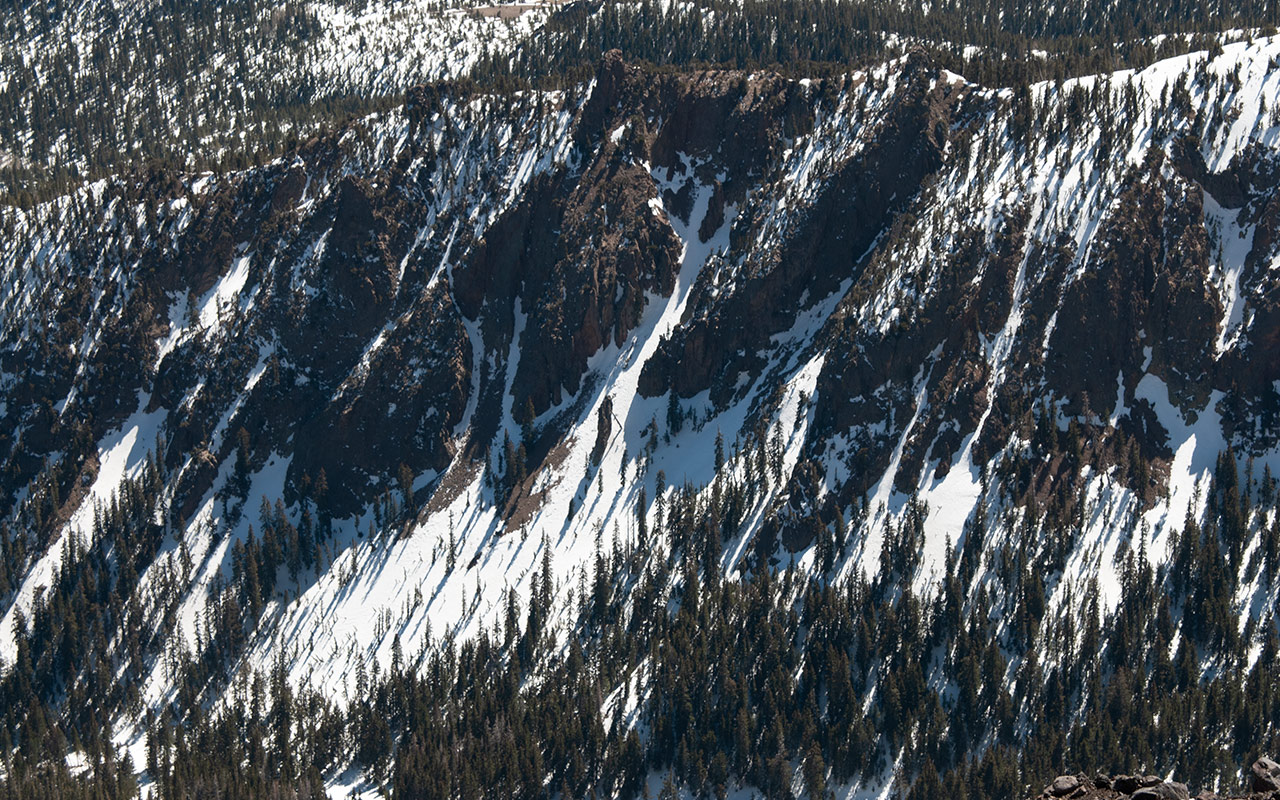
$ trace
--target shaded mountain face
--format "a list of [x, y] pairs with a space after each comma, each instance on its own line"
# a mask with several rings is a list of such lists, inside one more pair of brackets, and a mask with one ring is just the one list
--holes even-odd
[[[606, 53], [591, 83], [563, 92], [491, 96], [423, 86], [399, 109], [351, 124], [266, 167], [214, 177], [142, 172], [103, 181], [30, 211], [6, 214], [0, 305], [0, 513], [6, 524], [0, 652], [9, 666], [24, 659], [28, 622], [50, 612], [44, 596], [87, 551], [100, 553], [104, 583], [123, 588], [128, 617], [109, 617], [93, 656], [118, 664], [120, 688], [98, 712], [134, 747], [146, 741], [140, 708], [230, 700], [230, 675], [279, 663], [289, 683], [339, 701], [356, 672], [488, 631], [538, 589], [554, 637], [579, 630], [586, 578], [611, 538], [655, 565], [688, 553], [746, 581], [791, 566], [816, 583], [889, 579], [899, 591], [930, 598], [963, 559], [965, 613], [1001, 598], [996, 636], [1018, 666], [1051, 635], [1074, 642], [1089, 616], [1112, 613], [1129, 591], [1125, 559], [1158, 569], [1174, 561], [1183, 523], [1218, 512], [1210, 482], [1249, 463], [1246, 496], [1267, 492], [1280, 459], [1280, 211], [1275, 38], [1160, 62], [1149, 69], [998, 92], [968, 82], [918, 54], [853, 74], [804, 81], [763, 73], [650, 71]], [[1275, 624], [1275, 573], [1240, 554], [1261, 551], [1275, 514], [1262, 503], [1243, 512], [1226, 570], [1235, 582], [1224, 621], [1250, 641], [1250, 668]], [[695, 546], [670, 531], [677, 497], [715, 514]], [[83, 691], [82, 653], [51, 658], [56, 693]], [[1013, 632], [1029, 572], [1035, 572], [1036, 625]], [[205, 664], [199, 682], [163, 654], [178, 652]], [[246, 567], [268, 535], [279, 553]], [[231, 598], [243, 612], [211, 630]], [[120, 620], [150, 632], [131, 643]]]

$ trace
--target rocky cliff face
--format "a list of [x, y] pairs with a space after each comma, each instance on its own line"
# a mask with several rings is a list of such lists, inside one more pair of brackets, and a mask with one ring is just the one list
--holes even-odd
[[[607, 53], [590, 84], [562, 93], [475, 96], [437, 87], [414, 92], [407, 106], [303, 144], [293, 158], [234, 175], [123, 175], [27, 213], [9, 213], [0, 297], [0, 510], [23, 549], [9, 560], [1, 652], [13, 659], [15, 628], [57, 571], [70, 536], [92, 540], [97, 509], [153, 462], [161, 482], [153, 517], [165, 545], [139, 569], [141, 608], [165, 624], [158, 647], [208, 648], [199, 626], [242, 546], [273, 512], [306, 531], [320, 519], [304, 568], [283, 579], [230, 662], [257, 668], [290, 651], [289, 678], [337, 697], [350, 671], [403, 652], [426, 653], [444, 632], [465, 639], [506, 612], [506, 588], [525, 593], [544, 561], [554, 566], [557, 621], [570, 626], [576, 582], [606, 536], [636, 538], [660, 519], [676, 490], [739, 503], [711, 558], [746, 575], [790, 564], [833, 580], [890, 569], [894, 533], [915, 525], [904, 583], [933, 592], [954, 554], [1008, 550], [1043, 566], [1046, 614], [1074, 619], [1089, 585], [1113, 608], [1126, 555], [1166, 563], [1171, 529], [1200, 514], [1219, 450], [1280, 469], [1280, 310], [1277, 283], [1280, 170], [1272, 88], [1277, 40], [1162, 62], [1143, 72], [1036, 85], [1025, 94], [986, 90], [913, 55], [865, 72], [801, 82], [763, 73], [646, 71]], [[178, 676], [158, 657], [135, 680], [144, 703], [159, 702]], [[1233, 605], [1240, 630], [1275, 624], [1271, 602]], [[1045, 542], [1040, 515], [1071, 524], [1073, 539]], [[147, 593], [183, 562], [169, 605]], [[994, 579], [1000, 565], [976, 556], [972, 586]], [[1276, 596], [1270, 577], [1245, 580], [1261, 598]], [[1252, 542], [1270, 522], [1255, 515], [1244, 523]], [[117, 708], [122, 731], [138, 716]]]

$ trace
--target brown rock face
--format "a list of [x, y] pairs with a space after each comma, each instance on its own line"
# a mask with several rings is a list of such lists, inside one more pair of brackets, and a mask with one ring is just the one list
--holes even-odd
[[316, 476], [324, 469], [330, 488], [330, 510], [339, 515], [356, 511], [375, 486], [388, 486], [402, 463], [416, 475], [432, 469], [442, 474], [453, 458], [450, 442], [454, 427], [461, 421], [471, 388], [472, 351], [461, 321], [442, 290], [431, 301], [405, 319], [369, 357], [367, 370], [360, 379], [351, 379], [321, 411], [298, 426], [291, 475], [295, 485], [303, 475]]
[[[648, 295], [667, 296], [674, 290], [682, 245], [664, 215], [653, 211], [659, 188], [641, 160], [648, 155], [656, 172], [686, 177], [682, 188], [665, 199], [706, 237], [721, 226], [734, 184], [777, 152], [784, 128], [800, 130], [804, 123], [797, 105], [798, 85], [774, 78], [749, 79], [741, 73], [706, 72], [689, 75], [652, 75], [626, 64], [616, 52], [602, 58], [594, 91], [579, 117], [575, 137], [582, 161], [578, 167], [537, 178], [516, 205], [504, 213], [453, 272], [458, 306], [467, 319], [480, 322], [487, 350], [506, 356], [518, 331], [520, 360], [509, 385], [517, 403], [529, 400], [538, 414], [581, 390], [588, 359], [604, 347], [621, 345], [642, 318]], [[703, 220], [688, 220], [696, 180], [716, 187]], [[698, 175], [689, 174], [683, 158], [705, 161]], [[529, 457], [534, 468], [544, 448], [533, 447]], [[514, 311], [518, 303], [524, 318], [520, 329]], [[477, 432], [481, 439], [488, 432], [482, 420]], [[487, 398], [497, 389], [481, 388]], [[610, 136], [622, 126], [625, 135]]]
[[538, 414], [562, 399], [564, 389], [576, 394], [589, 357], [607, 344], [620, 344], [639, 321], [647, 293], [666, 295], [673, 291], [680, 246], [667, 222], [649, 211], [648, 201], [657, 194], [652, 180], [646, 172], [612, 154], [602, 154], [580, 177], [562, 173], [539, 181], [519, 204], [499, 218], [469, 260], [454, 272], [459, 307], [469, 319], [481, 321], [487, 349], [505, 355], [516, 332], [515, 307], [518, 302], [525, 319], [518, 344], [520, 359], [511, 383], [514, 397], [531, 400]]
[[334, 293], [336, 305], [353, 314], [356, 324], [367, 323], [382, 315], [394, 293], [394, 274], [385, 242], [380, 239], [384, 228], [375, 213], [371, 190], [359, 179], [349, 176], [342, 180], [338, 187], [333, 227], [328, 242], [326, 271], [327, 287]]
[[561, 386], [575, 393], [589, 357], [608, 344], [620, 345], [639, 321], [647, 292], [665, 297], [674, 289], [680, 246], [666, 220], [652, 213], [647, 202], [657, 194], [652, 178], [637, 166], [602, 154], [563, 199], [553, 257], [545, 274], [527, 274], [520, 297], [529, 319], [521, 343], [521, 363], [515, 378], [516, 394], [531, 397], [539, 414], [560, 399]]
[[[728, 299], [713, 303], [714, 292], [700, 282], [684, 326], [646, 366], [639, 383], [644, 396], [658, 396], [673, 386], [680, 396], [689, 397], [710, 388], [713, 402], [726, 402], [739, 372], [754, 372], [761, 368], [755, 353], [767, 343], [770, 336], [791, 327], [800, 309], [802, 295], [814, 300], [829, 296], [845, 278], [858, 279], [868, 247], [916, 192], [927, 176], [941, 165], [951, 114], [959, 97], [944, 81], [930, 86], [926, 65], [914, 62], [905, 67], [906, 90], [896, 98], [872, 144], [860, 157], [845, 164], [780, 248], [744, 271], [742, 280]], [[734, 226], [749, 231], [753, 220], [743, 219]]]
[[302, 197], [307, 181], [307, 177], [304, 169], [295, 166], [289, 170], [279, 179], [271, 198], [271, 209], [273, 213], [279, 213], [292, 208]]
[[1202, 408], [1213, 376], [1209, 370], [1178, 365], [1204, 365], [1204, 354], [1212, 348], [1223, 306], [1208, 290], [1209, 242], [1203, 223], [1201, 197], [1195, 187], [1161, 177], [1159, 161], [1152, 161], [1123, 196], [1102, 237], [1105, 246], [1092, 265], [1068, 288], [1050, 344], [1050, 358], [1046, 366], [1048, 381], [1060, 394], [1074, 399], [1068, 413], [1081, 413], [1080, 402], [1087, 395], [1094, 411], [1116, 405], [1116, 375], [1140, 376], [1145, 359], [1143, 347], [1151, 347], [1150, 371], [1165, 378], [1172, 394], [1190, 408]]

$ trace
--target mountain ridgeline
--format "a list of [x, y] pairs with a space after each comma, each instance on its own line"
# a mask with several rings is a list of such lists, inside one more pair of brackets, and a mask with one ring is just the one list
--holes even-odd
[[923, 49], [859, 71], [816, 74], [644, 67], [608, 51], [585, 82], [554, 91], [482, 92], [467, 82], [420, 85], [399, 105], [308, 139], [271, 164], [220, 175], [137, 169], [4, 215], [0, 266], [0, 797], [315, 797], [352, 792], [401, 798], [719, 796], [1031, 797], [1058, 774], [1155, 773], [1226, 794], [1241, 785], [1240, 765], [1280, 751], [1280, 492], [1280, 38], [1256, 38], [1158, 61], [1143, 69], [993, 89], [963, 78]]

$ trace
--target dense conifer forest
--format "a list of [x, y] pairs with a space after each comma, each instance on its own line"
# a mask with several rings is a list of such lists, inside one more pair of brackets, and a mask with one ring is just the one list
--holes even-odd
[[[548, 635], [552, 566], [544, 562], [531, 597], [510, 596], [503, 625], [462, 644], [447, 638], [418, 658], [396, 649], [389, 671], [357, 674], [347, 705], [289, 688], [282, 655], [271, 673], [228, 673], [278, 575], [305, 569], [322, 531], [295, 528], [263, 498], [260, 536], [237, 554], [235, 579], [223, 589], [219, 615], [206, 623], [215, 656], [180, 664], [185, 679], [161, 715], [148, 715], [147, 764], [134, 765], [102, 733], [102, 720], [136, 705], [137, 669], [148, 659], [185, 657], [160, 650], [130, 622], [129, 589], [151, 540], [141, 521], [157, 486], [152, 469], [100, 514], [99, 547], [72, 551], [19, 643], [19, 660], [0, 683], [6, 798], [136, 797], [135, 768], [145, 768], [161, 798], [321, 798], [324, 773], [354, 761], [396, 798], [645, 796], [654, 780], [716, 798], [743, 784], [769, 797], [789, 797], [797, 779], [808, 797], [824, 797], [827, 785], [877, 779], [894, 762], [907, 800], [998, 800], [1025, 795], [1065, 770], [1173, 772], [1192, 785], [1234, 787], [1240, 764], [1280, 747], [1280, 645], [1272, 624], [1239, 637], [1230, 618], [1238, 564], [1273, 587], [1280, 564], [1280, 521], [1259, 532], [1262, 546], [1243, 551], [1252, 523], [1278, 517], [1275, 479], [1239, 473], [1234, 452], [1220, 457], [1205, 525], [1189, 519], [1178, 534], [1169, 566], [1155, 573], [1129, 559], [1122, 565], [1123, 597], [1113, 617], [1101, 619], [1095, 592], [1072, 600], [1084, 609], [1082, 631], [1046, 607], [1045, 575], [1054, 573], [1080, 505], [1054, 500], [1018, 522], [1019, 540], [994, 552], [981, 551], [983, 517], [976, 519], [932, 594], [917, 597], [910, 588], [927, 509], [918, 508], [887, 536], [879, 579], [798, 573], [792, 566], [757, 559], [742, 575], [719, 574], [721, 538], [736, 529], [750, 484], [724, 483], [709, 504], [682, 490], [660, 512], [660, 526], [626, 542], [602, 534], [592, 571], [578, 577], [572, 628], [558, 647]], [[209, 686], [229, 680], [231, 703], [207, 706]], [[24, 537], [5, 531], [2, 552], [10, 565]], [[822, 519], [809, 518], [827, 548], [841, 548]], [[665, 558], [647, 559], [653, 540], [673, 543]], [[995, 564], [995, 580], [973, 581], [983, 560]], [[85, 767], [71, 772], [64, 755], [82, 753]], [[637, 713], [644, 739], [622, 717]]]

